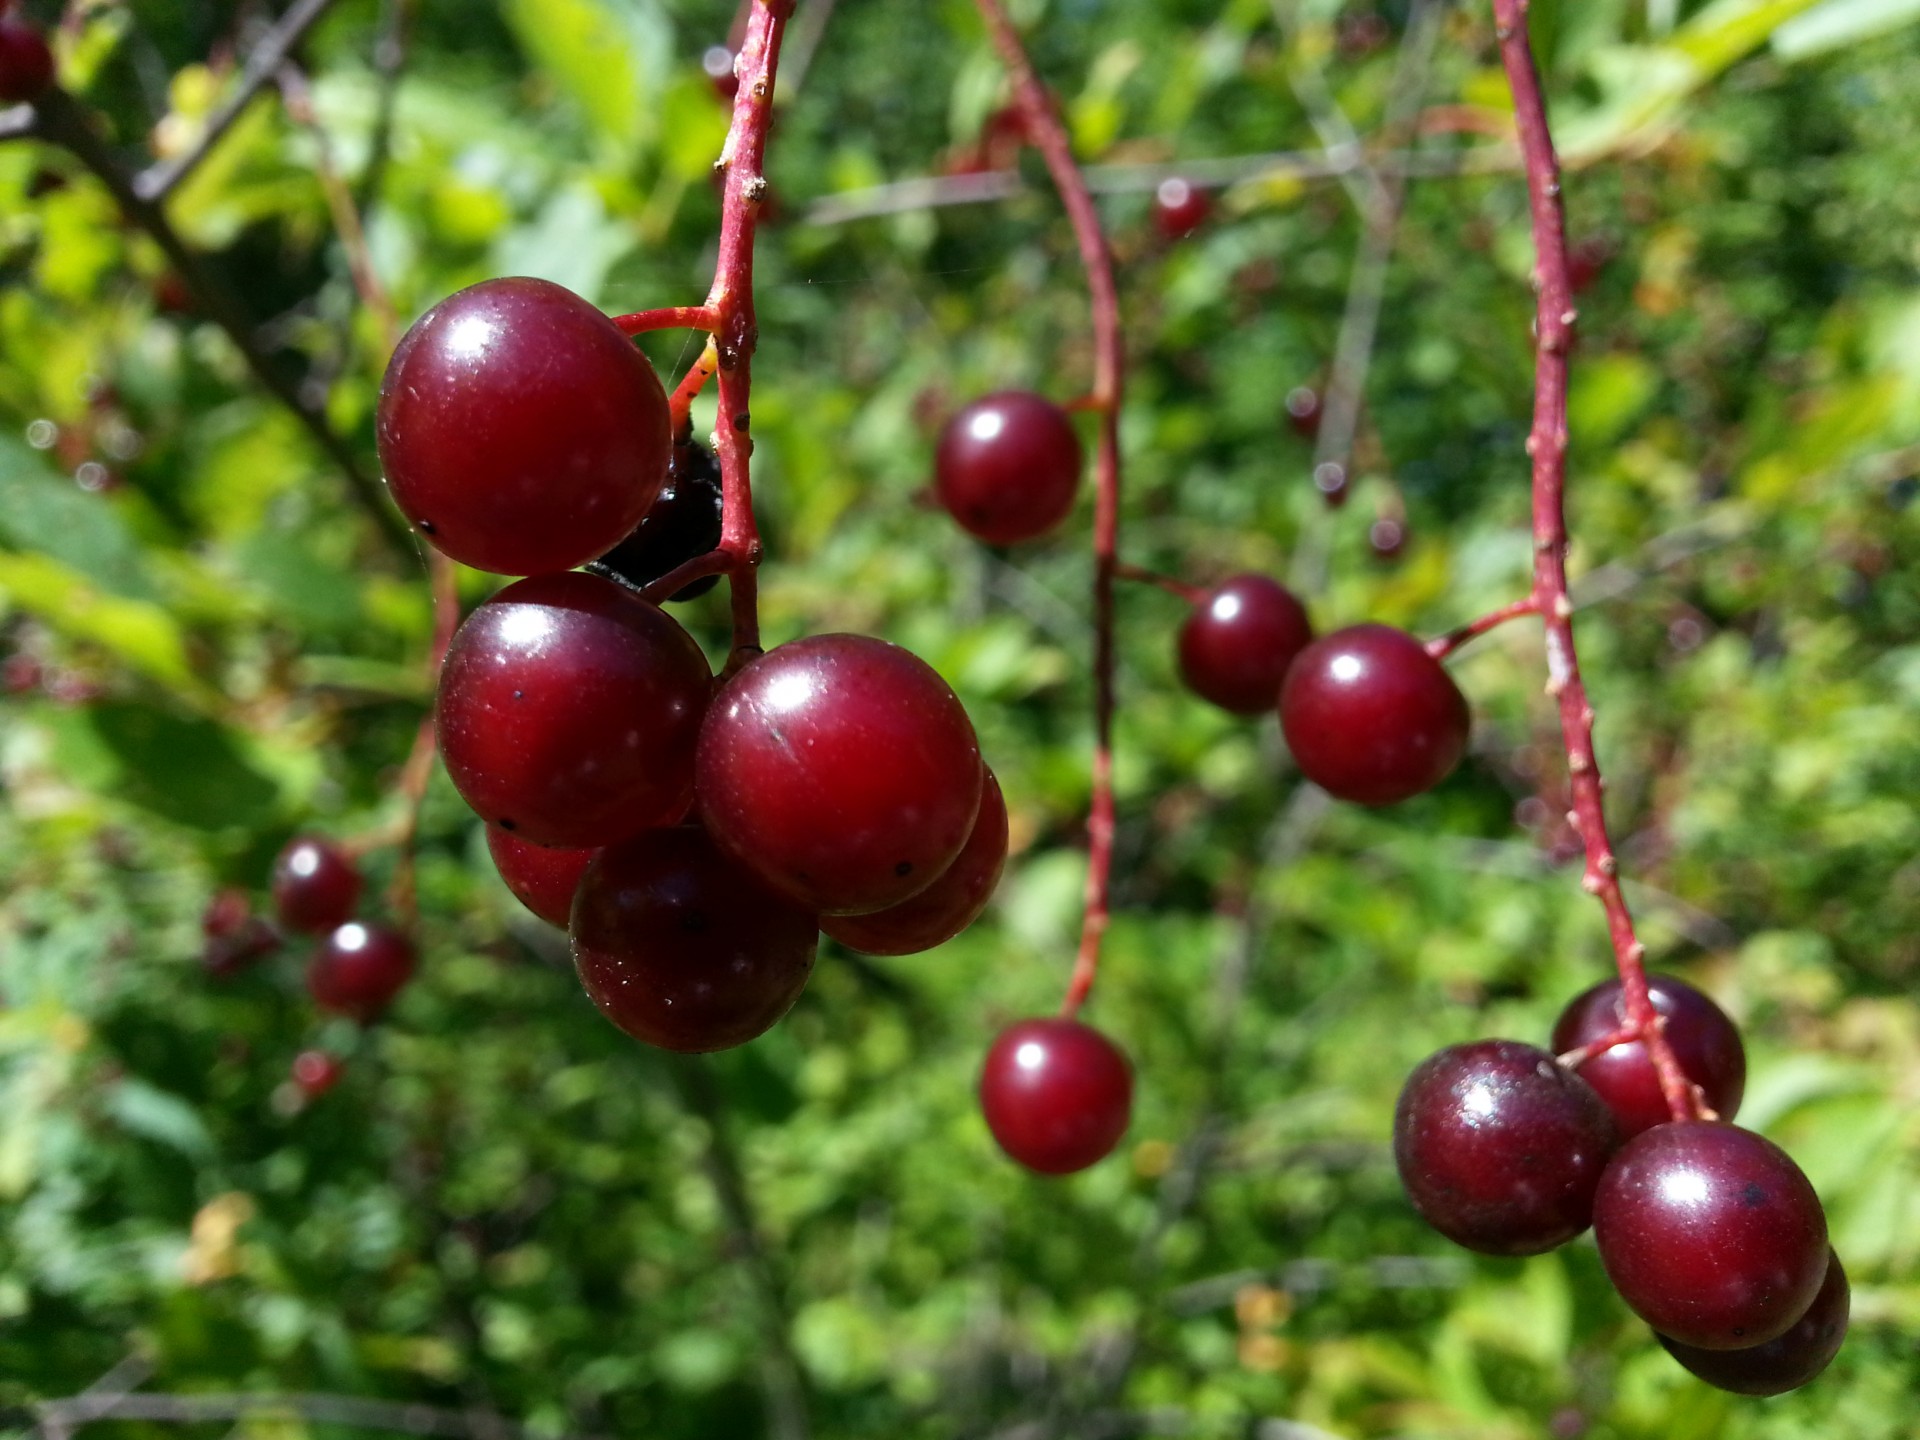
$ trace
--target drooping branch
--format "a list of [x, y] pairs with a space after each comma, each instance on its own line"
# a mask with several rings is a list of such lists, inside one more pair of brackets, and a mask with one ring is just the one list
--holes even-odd
[[1513, 97], [1528, 186], [1530, 216], [1536, 255], [1536, 396], [1528, 449], [1532, 458], [1534, 581], [1531, 598], [1545, 626], [1549, 694], [1557, 700], [1574, 804], [1568, 819], [1580, 835], [1587, 855], [1582, 887], [1601, 900], [1621, 980], [1627, 1028], [1646, 1045], [1672, 1115], [1679, 1120], [1700, 1112], [1700, 1099], [1679, 1068], [1649, 994], [1644, 968], [1644, 947], [1637, 939], [1604, 819], [1603, 786], [1593, 743], [1594, 712], [1578, 664], [1566, 570], [1568, 535], [1565, 513], [1568, 371], [1576, 320], [1567, 257], [1559, 164], [1551, 138], [1540, 79], [1527, 36], [1527, 0], [1492, 0], [1501, 55]]
[[1070, 1017], [1082, 1006], [1094, 982], [1109, 916], [1115, 815], [1112, 770], [1112, 733], [1115, 704], [1114, 591], [1118, 553], [1121, 458], [1119, 432], [1125, 362], [1118, 297], [1110, 253], [1093, 199], [1072, 155], [1069, 138], [1051, 96], [1038, 77], [1000, 0], [975, 1], [1013, 82], [1014, 93], [1030, 138], [1040, 151], [1071, 222], [1089, 288], [1094, 346], [1094, 376], [1089, 405], [1098, 418], [1095, 477], [1093, 617], [1094, 627], [1095, 743], [1088, 828], [1089, 850], [1082, 932], [1073, 972], [1062, 1009]]

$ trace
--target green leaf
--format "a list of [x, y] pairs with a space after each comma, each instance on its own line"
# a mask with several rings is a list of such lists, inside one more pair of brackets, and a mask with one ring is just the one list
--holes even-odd
[[201, 710], [219, 706], [219, 696], [192, 672], [188, 662], [183, 631], [172, 615], [158, 604], [101, 593], [90, 581], [67, 566], [42, 555], [0, 553], [0, 597], [33, 613], [69, 637], [97, 644], [130, 667]]
[[81, 573], [91, 582], [118, 595], [143, 601], [156, 598], [136, 541], [109, 499], [84, 493], [52, 469], [39, 453], [10, 436], [0, 436], [0, 540], [20, 550], [38, 551]]
[[139, 705], [101, 705], [89, 714], [92, 727], [120, 765], [115, 789], [135, 803], [177, 823], [205, 831], [236, 827], [258, 828], [268, 823], [277, 812], [278, 788], [247, 761], [235, 739], [223, 728], [204, 719], [182, 718]]

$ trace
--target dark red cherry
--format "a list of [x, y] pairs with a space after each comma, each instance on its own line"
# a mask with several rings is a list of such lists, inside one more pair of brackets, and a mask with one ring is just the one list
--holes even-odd
[[406, 937], [387, 926], [354, 921], [339, 926], [319, 945], [306, 973], [309, 992], [320, 1009], [348, 1016], [365, 1025], [378, 1018], [412, 976], [416, 965], [416, 950]]
[[44, 35], [35, 26], [21, 19], [0, 15], [0, 103], [12, 104], [36, 101], [52, 84], [55, 70], [54, 60]]
[[1411, 635], [1386, 625], [1360, 624], [1330, 634], [1308, 645], [1288, 670], [1280, 701], [1280, 716], [1288, 746], [1305, 776], [1338, 798], [1376, 806], [1392, 804], [1433, 788], [1453, 770], [1466, 749], [1470, 725], [1468, 704], [1446, 669]]
[[442, 669], [436, 712], [441, 755], [455, 787], [481, 817], [531, 843], [562, 848], [595, 848], [681, 816], [691, 793], [693, 755], [710, 689], [710, 671], [696, 642], [660, 609], [603, 577], [573, 572], [518, 581], [476, 609], [457, 631]]
[[271, 884], [276, 917], [283, 928], [301, 933], [324, 934], [352, 918], [362, 890], [362, 878], [355, 864], [337, 847], [324, 839], [297, 836], [281, 851], [275, 863]]
[[282, 942], [279, 933], [263, 919], [253, 914], [245, 891], [229, 888], [218, 892], [210, 899], [202, 917], [203, 948], [202, 967], [211, 978], [224, 980], [242, 972], [278, 949]]
[[818, 939], [816, 916], [774, 892], [717, 848], [698, 826], [648, 831], [601, 853], [585, 874], [574, 902], [571, 930], [575, 966], [588, 995], [613, 1024], [642, 1042], [680, 1052], [708, 1052], [742, 1044], [766, 1031], [792, 1007], [811, 973]]
[[344, 1073], [344, 1064], [333, 1056], [321, 1050], [306, 1050], [297, 1055], [291, 1066], [291, 1077], [295, 1085], [308, 1100], [316, 1099], [333, 1089]]
[[736, 56], [734, 51], [726, 45], [711, 45], [703, 52], [701, 62], [703, 72], [707, 75], [717, 94], [724, 100], [730, 101], [738, 94], [739, 82], [735, 69]]
[[1266, 576], [1249, 573], [1232, 576], [1215, 587], [1196, 605], [1183, 624], [1178, 636], [1178, 660], [1183, 682], [1199, 696], [1233, 713], [1248, 716], [1269, 712], [1276, 706], [1287, 670], [1314, 636], [1304, 606], [1284, 587]]
[[991, 545], [1011, 545], [1040, 537], [1060, 523], [1072, 509], [1084, 464], [1080, 440], [1065, 412], [1041, 396], [1027, 391], [1004, 391], [988, 395], [964, 408], [950, 420], [939, 439], [935, 460], [935, 489], [941, 504], [965, 530]]
[[827, 916], [820, 921], [823, 932], [854, 950], [877, 955], [904, 955], [932, 949], [959, 934], [977, 919], [990, 901], [1005, 864], [1009, 840], [1008, 815], [998, 781], [989, 767], [985, 773], [978, 812], [972, 831], [956, 860], [927, 889], [896, 905], [864, 915]]
[[1404, 520], [1386, 516], [1375, 520], [1369, 528], [1368, 541], [1370, 549], [1377, 558], [1384, 560], [1397, 559], [1404, 550], [1408, 536], [1408, 529]]
[[[718, 548], [723, 531], [723, 502], [720, 469], [712, 453], [696, 442], [675, 448], [665, 484], [635, 531], [586, 569], [639, 590], [687, 561]], [[709, 592], [718, 582], [717, 574], [693, 581], [667, 597], [670, 602], [687, 601]]]
[[[1707, 1104], [1725, 1121], [1735, 1118], [1743, 1095], [1746, 1072], [1744, 1049], [1737, 1027], [1710, 998], [1673, 976], [1648, 975], [1649, 994], [1657, 1011], [1666, 1017], [1665, 1035], [1685, 1076], [1704, 1091]], [[1578, 1074], [1592, 1086], [1613, 1113], [1624, 1139], [1667, 1122], [1672, 1118], [1644, 1045], [1638, 1041], [1611, 1047], [1575, 1067]], [[1551, 1044], [1556, 1053], [1567, 1054], [1618, 1031], [1626, 1022], [1618, 979], [1596, 985], [1570, 1001], [1553, 1028]]]
[[648, 361], [606, 316], [575, 293], [542, 279], [510, 278], [482, 282], [452, 296], [424, 314], [404, 336], [385, 371], [375, 432], [390, 491], [402, 512], [441, 552], [469, 566], [511, 576], [568, 570], [604, 553], [634, 530], [660, 491], [671, 450], [671, 424], [664, 392]]
[[1822, 1282], [1829, 1252], [1826, 1218], [1813, 1186], [1785, 1152], [1755, 1133], [1723, 1122], [1669, 1123], [1644, 1132], [1623, 1146], [1603, 1176], [1595, 1198], [1594, 1225], [1601, 1259], [1621, 1298], [1659, 1333], [1685, 1344], [1713, 1351], [1760, 1345], [1783, 1334], [1807, 1312]]
[[1129, 1127], [1133, 1072], [1124, 1054], [1101, 1032], [1076, 1020], [1055, 1017], [1020, 1021], [1003, 1031], [988, 1051], [979, 1084], [981, 1105], [989, 1129], [1005, 1153], [1029, 1169], [1049, 1176], [1082, 1170], [1110, 1154]]
[[1849, 1327], [1850, 1287], [1840, 1258], [1830, 1250], [1824, 1279], [1812, 1303], [1800, 1319], [1773, 1340], [1736, 1350], [1711, 1350], [1687, 1345], [1660, 1334], [1656, 1337], [1678, 1363], [1700, 1379], [1723, 1390], [1750, 1396], [1773, 1396], [1801, 1387], [1820, 1375], [1838, 1353]]
[[1595, 1188], [1617, 1140], [1611, 1116], [1592, 1090], [1539, 1048], [1507, 1040], [1487, 1040], [1445, 1048], [1421, 1063], [1407, 1080], [1395, 1109], [1394, 1152], [1402, 1182], [1416, 1210], [1441, 1233], [1467, 1248], [1495, 1255], [1531, 1255], [1554, 1249], [1590, 1224]]
[[1317, 438], [1323, 410], [1322, 396], [1314, 389], [1307, 386], [1296, 386], [1287, 393], [1284, 400], [1284, 406], [1289, 424], [1303, 439], [1312, 440]]
[[1156, 189], [1153, 210], [1154, 223], [1162, 238], [1169, 242], [1178, 241], [1194, 233], [1207, 219], [1211, 210], [1211, 202], [1206, 192], [1182, 178], [1173, 177], [1162, 181]]
[[956, 695], [929, 665], [901, 647], [860, 635], [828, 634], [790, 642], [749, 663], [716, 695], [699, 742], [695, 788], [704, 825], [723, 848], [810, 910], [828, 914], [862, 914], [890, 907], [928, 888], [954, 862], [975, 825], [984, 775], [973, 727]]
[[568, 925], [573, 899], [582, 876], [598, 849], [558, 849], [534, 845], [492, 824], [487, 827], [488, 850], [503, 881], [519, 901], [534, 915], [562, 929]]

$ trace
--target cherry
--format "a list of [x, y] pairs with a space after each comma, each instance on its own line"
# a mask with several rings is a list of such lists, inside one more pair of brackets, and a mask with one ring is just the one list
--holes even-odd
[[884, 909], [927, 889], [956, 859], [974, 827], [984, 780], [977, 739], [960, 700], [930, 666], [906, 650], [872, 637], [830, 633], [785, 644], [750, 662], [716, 695], [699, 743], [695, 769], [699, 812], [716, 842], [774, 886], [814, 911], [858, 915]]
[[534, 845], [492, 824], [487, 827], [488, 850], [503, 881], [519, 901], [534, 915], [562, 929], [568, 925], [573, 899], [585, 870], [599, 851], [593, 848], [577, 849], [557, 849]]
[[1627, 1305], [1665, 1337], [1707, 1350], [1727, 1350], [1762, 1344], [1781, 1335], [1806, 1313], [1821, 1284], [1829, 1252], [1825, 1214], [1810, 1182], [1785, 1152], [1758, 1135], [1725, 1122], [1693, 1122], [1661, 1124], [1623, 1145], [1602, 1177], [1594, 1202], [1594, 1225], [1602, 1263]]
[[1412, 636], [1386, 625], [1362, 624], [1337, 631], [1307, 646], [1289, 669], [1281, 692], [1280, 715], [1287, 743], [1305, 776], [1337, 797], [1376, 807], [1398, 802], [1434, 787], [1453, 770], [1466, 749], [1470, 723], [1467, 703], [1443, 665]]
[[522, 277], [486, 281], [458, 292], [424, 314], [403, 337], [387, 369], [378, 406], [376, 436], [389, 487], [400, 510], [444, 553], [463, 564], [503, 574], [526, 575], [566, 570], [604, 553], [632, 531], [652, 504], [666, 475], [672, 428], [664, 392], [648, 361], [606, 316], [579, 296], [548, 281]]
[[980, 1100], [988, 1127], [1005, 1153], [1031, 1170], [1048, 1175], [1070, 1174], [1098, 1162], [1113, 1150], [1129, 1126], [1133, 1075], [1125, 1055], [1101, 1032], [1076, 1020], [1059, 1017], [1024, 1020], [1004, 1029], [988, 1051], [979, 1083]]
[[0, 103], [12, 104], [36, 101], [52, 85], [55, 71], [54, 59], [44, 36], [35, 26], [21, 19], [0, 15]]
[[1064, 410], [1029, 391], [1003, 391], [987, 395], [961, 410], [946, 424], [936, 448], [935, 489], [940, 502], [966, 531], [991, 545], [1009, 545], [1035, 539], [1058, 525], [1073, 508], [1083, 466], [1082, 444]]
[[251, 905], [245, 892], [230, 888], [219, 891], [210, 899], [202, 917], [203, 948], [202, 955], [203, 970], [212, 978], [225, 979], [244, 971], [280, 947], [281, 937], [266, 921], [252, 914]]
[[302, 933], [325, 934], [351, 919], [362, 891], [362, 878], [355, 864], [337, 847], [324, 839], [297, 836], [279, 853], [272, 872], [271, 889], [277, 919], [285, 929]]
[[1403, 1088], [1395, 1114], [1394, 1152], [1402, 1182], [1416, 1210], [1441, 1233], [1467, 1248], [1495, 1255], [1529, 1255], [1548, 1251], [1583, 1231], [1590, 1223], [1596, 1184], [1617, 1142], [1612, 1119], [1594, 1091], [1543, 1050], [1514, 1041], [1487, 1040], [1445, 1048], [1417, 1066]]
[[877, 955], [904, 955], [932, 949], [962, 932], [983, 913], [998, 883], [1007, 855], [1009, 838], [1007, 809], [997, 780], [990, 768], [984, 770], [980, 804], [973, 828], [958, 857], [927, 889], [897, 904], [869, 914], [825, 917], [820, 924], [824, 932], [850, 949]]
[[291, 1077], [295, 1085], [308, 1100], [316, 1099], [333, 1089], [344, 1073], [344, 1064], [333, 1056], [321, 1050], [306, 1050], [296, 1056], [291, 1066]]
[[739, 82], [735, 69], [736, 55], [730, 47], [716, 44], [708, 47], [702, 52], [701, 63], [702, 69], [709, 79], [716, 93], [724, 100], [730, 101], [738, 94]]
[[1383, 560], [1397, 559], [1404, 550], [1408, 536], [1408, 528], [1403, 520], [1387, 516], [1376, 519], [1368, 529], [1368, 546], [1376, 557]]
[[[1703, 1089], [1707, 1103], [1724, 1121], [1735, 1118], [1743, 1094], [1746, 1069], [1744, 1049], [1736, 1026], [1710, 998], [1673, 976], [1648, 975], [1648, 988], [1655, 1010], [1666, 1017], [1665, 1035], [1686, 1078]], [[1623, 1138], [1629, 1138], [1672, 1119], [1643, 1042], [1615, 1045], [1575, 1067], [1613, 1112]], [[1573, 1052], [1620, 1030], [1627, 1023], [1618, 979], [1597, 984], [1570, 1002], [1554, 1026], [1551, 1043], [1555, 1053]]]
[[1839, 1257], [1830, 1250], [1821, 1287], [1804, 1315], [1774, 1340], [1736, 1350], [1713, 1350], [1687, 1345], [1660, 1334], [1656, 1336], [1675, 1360], [1700, 1379], [1723, 1390], [1750, 1396], [1773, 1396], [1801, 1387], [1817, 1377], [1837, 1354], [1848, 1330], [1851, 1288]]
[[474, 610], [457, 632], [444, 662], [435, 712], [442, 755], [454, 786], [482, 818], [536, 845], [591, 849], [680, 817], [691, 795], [693, 751], [710, 689], [710, 671], [696, 642], [660, 609], [608, 580], [575, 571], [516, 582]]
[[386, 926], [355, 921], [338, 926], [318, 947], [307, 971], [309, 994], [321, 1009], [347, 1016], [367, 1025], [377, 1018], [412, 977], [416, 964], [415, 948], [405, 936]]
[[1276, 706], [1287, 670], [1314, 636], [1304, 608], [1288, 589], [1261, 574], [1238, 574], [1220, 583], [1198, 603], [1183, 624], [1178, 637], [1178, 665], [1185, 685], [1203, 698], [1235, 714], [1256, 716]]
[[737, 1046], [763, 1033], [792, 1007], [811, 973], [817, 942], [816, 916], [773, 891], [717, 848], [699, 827], [652, 830], [606, 850], [587, 869], [574, 903], [571, 931], [575, 967], [591, 1000], [619, 1029], [648, 1044], [683, 1052], [705, 1052]]
[[1322, 416], [1323, 404], [1321, 395], [1310, 386], [1296, 386], [1287, 393], [1283, 403], [1289, 424], [1303, 439], [1312, 440], [1317, 438]]
[[1183, 178], [1171, 177], [1160, 183], [1156, 189], [1153, 210], [1154, 223], [1162, 238], [1169, 242], [1181, 240], [1191, 235], [1206, 221], [1212, 208], [1209, 195]]
[[[635, 531], [586, 569], [639, 590], [683, 563], [718, 548], [722, 535], [723, 506], [720, 469], [712, 453], [696, 442], [674, 448], [665, 484]], [[691, 581], [667, 598], [673, 602], [687, 601], [709, 592], [718, 582], [717, 574]]]

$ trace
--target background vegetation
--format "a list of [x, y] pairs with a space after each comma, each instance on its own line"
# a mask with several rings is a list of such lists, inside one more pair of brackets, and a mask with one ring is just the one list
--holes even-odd
[[[1086, 383], [1085, 301], [1068, 231], [1035, 166], [1014, 199], [816, 224], [821, 198], [942, 169], [1002, 103], [1001, 76], [968, 5], [840, 0], [804, 73], [790, 54], [770, 164], [780, 221], [763, 233], [756, 422], [769, 638], [851, 628], [913, 646], [961, 691], [1011, 801], [1016, 853], [989, 918], [932, 955], [861, 963], [829, 948], [800, 1007], [766, 1039], [697, 1067], [670, 1067], [597, 1017], [549, 933], [493, 877], [478, 824], [436, 776], [421, 835], [422, 976], [369, 1033], [315, 1019], [295, 947], [236, 980], [203, 974], [199, 917], [216, 886], [260, 887], [274, 851], [299, 829], [356, 836], [396, 818], [392, 785], [427, 698], [425, 568], [386, 544], [328, 459], [171, 282], [164, 256], [66, 152], [30, 142], [0, 146], [0, 618], [10, 691], [0, 712], [0, 1417], [17, 1428], [125, 1361], [152, 1393], [325, 1391], [486, 1412], [555, 1435], [1406, 1437], [1887, 1440], [1912, 1434], [1920, 1311], [1920, 509], [1920, 11], [1902, 0], [1535, 0], [1535, 23], [1568, 152], [1571, 230], [1599, 258], [1575, 366], [1572, 526], [1611, 812], [1655, 963], [1708, 987], [1745, 1025], [1754, 1073], [1743, 1118], [1789, 1146], [1821, 1189], [1855, 1287], [1853, 1338], [1826, 1378], [1790, 1399], [1743, 1402], [1685, 1377], [1609, 1292], [1589, 1243], [1521, 1263], [1468, 1257], [1422, 1227], [1399, 1194], [1385, 1140], [1400, 1079], [1431, 1048], [1484, 1033], [1541, 1041], [1563, 1001], [1609, 971], [1600, 911], [1578, 891], [1536, 629], [1502, 629], [1459, 661], [1478, 726], [1472, 759], [1439, 792], [1383, 813], [1326, 805], [1294, 782], [1274, 725], [1233, 722], [1180, 691], [1170, 657], [1177, 602], [1145, 588], [1123, 594], [1119, 913], [1091, 1014], [1138, 1062], [1137, 1118], [1120, 1155], [1065, 1183], [1033, 1179], [996, 1155], [971, 1094], [978, 1059], [999, 1024], [1058, 1003], [1077, 918], [1089, 727], [1085, 517], [1042, 546], [990, 554], [918, 502], [938, 420], [977, 391], [1030, 383], [1065, 400]], [[268, 94], [170, 201], [172, 220], [239, 293], [270, 351], [369, 467], [384, 327], [358, 299], [317, 168], [324, 153], [360, 196], [372, 260], [402, 323], [457, 287], [497, 273], [551, 276], [615, 312], [698, 300], [710, 274], [718, 204], [706, 178], [726, 117], [697, 61], [731, 19], [719, 0], [341, 0], [305, 47], [318, 128]], [[1132, 346], [1127, 556], [1195, 579], [1327, 557], [1310, 605], [1322, 627], [1371, 616], [1436, 634], [1524, 587], [1530, 258], [1519, 177], [1502, 169], [1413, 180], [1371, 363], [1352, 501], [1325, 511], [1281, 399], [1326, 374], [1361, 227], [1337, 180], [1248, 179], [1188, 243], [1157, 242], [1139, 189], [1108, 194]], [[1248, 0], [1032, 0], [1022, 12], [1086, 161], [1111, 164], [1318, 148], [1299, 82], [1320, 79], [1363, 134], [1381, 124], [1406, 8]], [[202, 0], [83, 0], [65, 17], [61, 73], [128, 155], [188, 148], [268, 9]], [[1483, 7], [1450, 10], [1426, 90], [1467, 131], [1421, 141], [1442, 157], [1497, 141], [1505, 101]], [[349, 1057], [340, 1088], [307, 1106], [284, 1083], [295, 1051], [320, 1041]], [[288, 1410], [200, 1428], [209, 1436], [346, 1433]], [[1369, 522], [1403, 508], [1410, 539], [1394, 562], [1369, 549]], [[383, 116], [380, 34], [405, 33], [391, 127]], [[724, 600], [681, 612], [718, 656]], [[678, 335], [648, 340], [663, 371], [692, 359]]]

